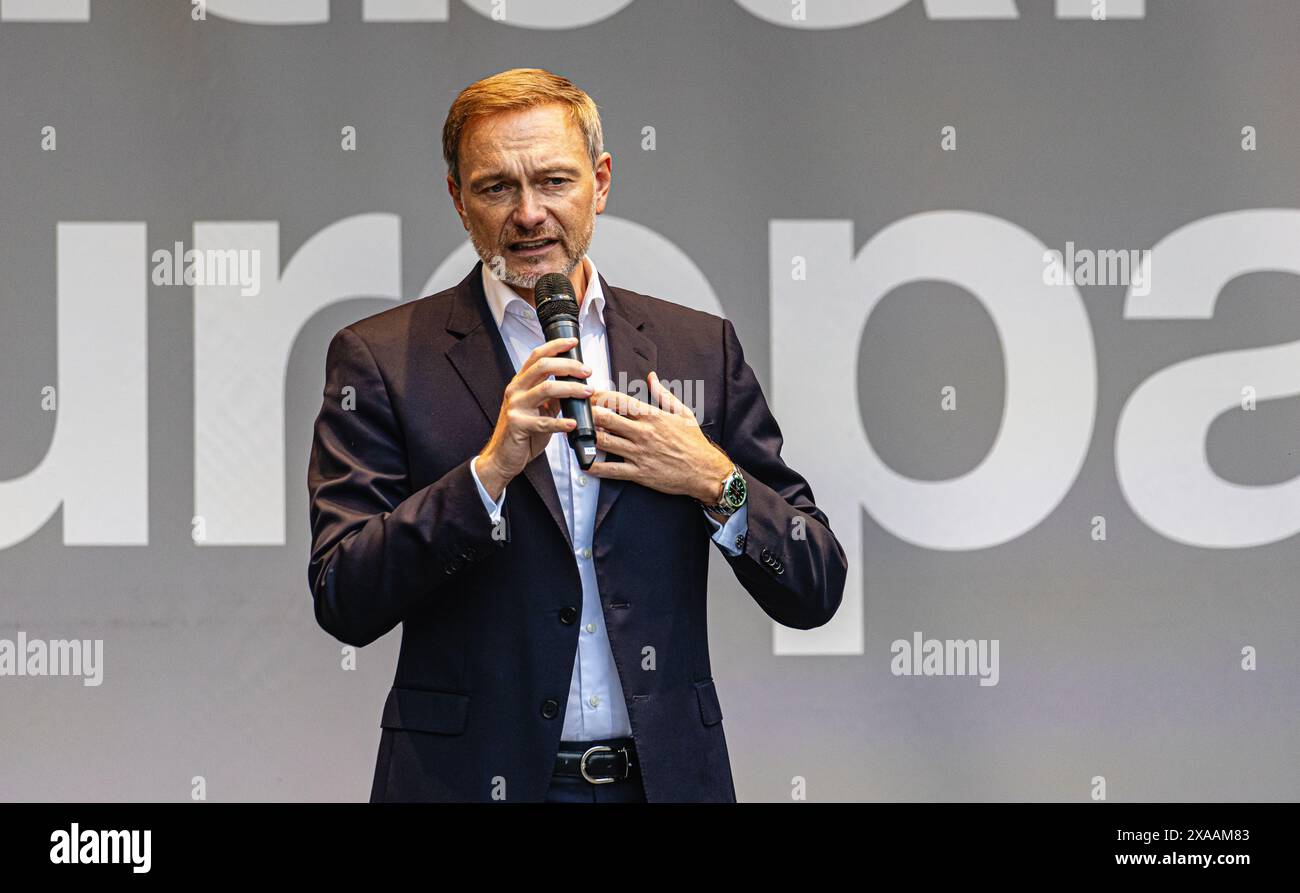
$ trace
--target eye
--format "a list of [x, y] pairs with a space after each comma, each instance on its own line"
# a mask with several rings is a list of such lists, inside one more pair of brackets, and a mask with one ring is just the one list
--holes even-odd
[[567, 182], [567, 178], [557, 176], [548, 178], [546, 179], [553, 185], [561, 185]]
[[487, 188], [485, 191], [492, 194], [501, 194], [495, 190], [497, 190], [499, 186], [500, 187], [504, 188], [504, 184], [500, 183], [497, 183]]

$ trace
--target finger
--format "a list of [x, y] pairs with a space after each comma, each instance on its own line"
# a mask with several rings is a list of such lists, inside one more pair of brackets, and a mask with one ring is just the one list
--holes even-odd
[[627, 438], [635, 438], [639, 431], [641, 422], [623, 417], [605, 406], [593, 405], [592, 409], [593, 421], [598, 428], [602, 428]]
[[530, 352], [521, 367], [521, 371], [544, 357], [557, 355], [575, 346], [579, 340], [574, 337], [567, 337], [553, 339], [543, 343]]
[[553, 398], [558, 402], [558, 398], [567, 397], [583, 398], [588, 396], [588, 386], [583, 383], [546, 379], [516, 398], [515, 406], [519, 408], [540, 408], [544, 403]]
[[577, 425], [572, 419], [560, 416], [525, 416], [520, 423], [522, 430], [532, 433], [559, 432], [567, 432]]
[[615, 413], [628, 418], [636, 418], [648, 415], [659, 410], [655, 407], [622, 392], [602, 389], [595, 389], [592, 398], [593, 404], [603, 406]]
[[586, 472], [597, 477], [630, 480], [634, 479], [638, 470], [634, 464], [628, 461], [620, 462], [596, 461], [590, 465]]
[[676, 395], [670, 388], [665, 387], [655, 372], [651, 371], [648, 376], [651, 391], [652, 401], [666, 411], [678, 416], [693, 415], [691, 411]]
[[637, 444], [633, 441], [606, 430], [598, 428], [596, 432], [596, 444], [598, 448], [626, 458], [633, 454], [637, 448]]
[[571, 377], [584, 380], [593, 373], [591, 367], [577, 360], [566, 357], [543, 357], [536, 361], [527, 370], [522, 370], [516, 375], [515, 382], [517, 388], [528, 389], [545, 379], [553, 375], [557, 377]]
[[578, 344], [578, 338], [569, 337], [553, 339], [540, 345], [531, 352], [521, 365], [519, 371], [520, 375], [531, 367], [542, 358], [556, 355], [565, 352]]
[[649, 385], [652, 404], [656, 405], [664, 409], [671, 409], [672, 405], [670, 401], [672, 397], [671, 393], [668, 389], [664, 387], [653, 370], [647, 374], [647, 381]]

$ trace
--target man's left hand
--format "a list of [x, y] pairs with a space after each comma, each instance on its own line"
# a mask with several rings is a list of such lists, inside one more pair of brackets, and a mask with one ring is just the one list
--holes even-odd
[[732, 467], [732, 461], [703, 434], [693, 412], [662, 384], [652, 370], [648, 377], [653, 406], [617, 391], [596, 390], [591, 398], [598, 448], [623, 457], [623, 462], [596, 461], [587, 469], [592, 476], [630, 480], [667, 494], [684, 494], [710, 504], [719, 498], [722, 481]]

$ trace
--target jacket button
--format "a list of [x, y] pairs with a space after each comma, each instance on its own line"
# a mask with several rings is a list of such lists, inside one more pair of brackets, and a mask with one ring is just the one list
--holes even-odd
[[760, 557], [764, 562], [768, 562], [771, 557], [771, 552], [767, 548], [763, 548], [760, 553]]
[[456, 573], [463, 565], [463, 559], [459, 558], [455, 558], [447, 562], [445, 566], [445, 573], [449, 575]]
[[572, 606], [567, 606], [561, 609], [559, 616], [562, 623], [567, 624], [573, 624], [576, 620], [578, 616], [578, 612], [576, 608]]
[[546, 699], [541, 706], [541, 712], [543, 717], [547, 719], [553, 719], [558, 715], [559, 709], [559, 702], [553, 699]]

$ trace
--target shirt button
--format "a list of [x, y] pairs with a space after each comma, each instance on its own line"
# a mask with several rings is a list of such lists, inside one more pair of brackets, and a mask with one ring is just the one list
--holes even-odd
[[596, 625], [593, 623], [588, 623], [585, 628], [587, 632], [592, 633], [596, 633]]
[[590, 558], [592, 553], [590, 547], [584, 547], [580, 553], [583, 558]]
[[579, 475], [577, 483], [579, 487], [583, 487], [587, 486], [587, 475], [584, 473]]
[[599, 696], [593, 695], [589, 698], [588, 702], [592, 708], [597, 707], [600, 702]]

